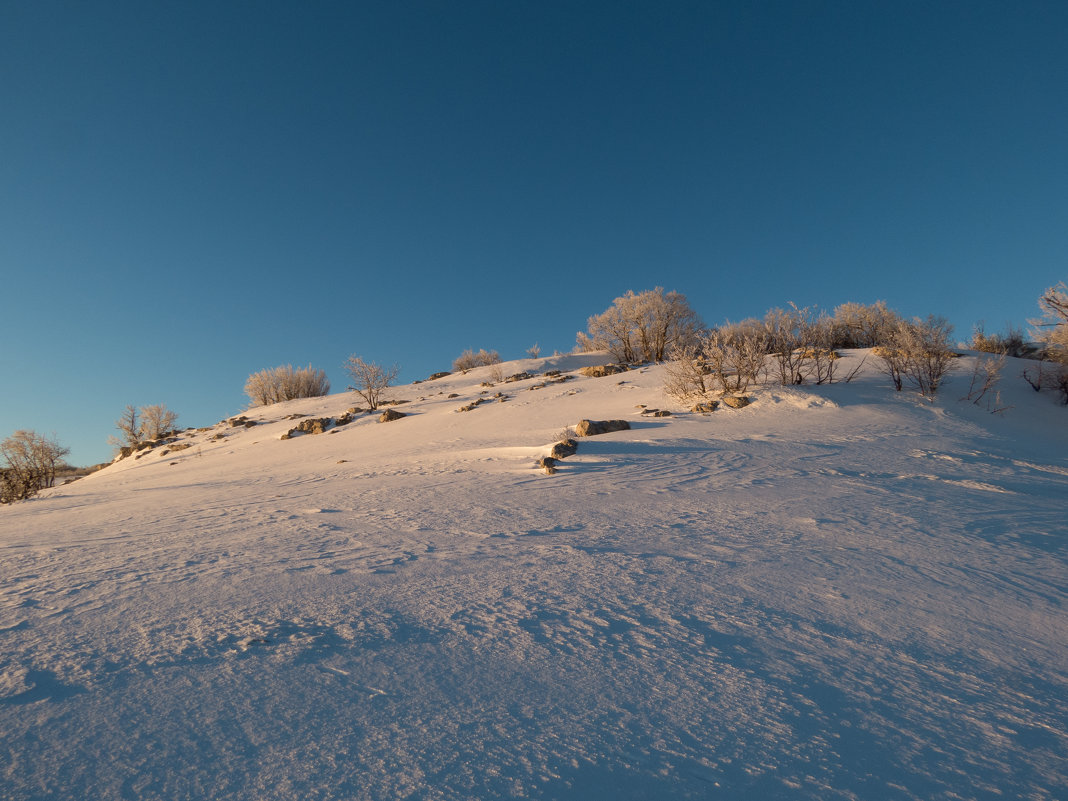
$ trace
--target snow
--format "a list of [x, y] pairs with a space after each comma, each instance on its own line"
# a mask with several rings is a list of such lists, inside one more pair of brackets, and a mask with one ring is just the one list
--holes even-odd
[[[491, 367], [389, 391], [407, 417], [385, 424], [372, 414], [324, 434], [279, 438], [296, 423], [288, 415], [334, 416], [363, 403], [351, 393], [252, 409], [253, 428], [220, 425], [184, 438], [192, 447], [159, 456], [159, 448], [0, 512], [0, 799], [90, 798], [193, 799], [581, 798], [1052, 799], [1068, 797], [1068, 529], [1068, 412], [1015, 377], [1022, 368], [1011, 360], [1002, 383], [1007, 412], [996, 415], [966, 401], [968, 355], [934, 403], [892, 389], [869, 362], [851, 384], [758, 389], [749, 408], [694, 415], [662, 394], [662, 366], [544, 385], [543, 377], [485, 388]], [[629, 419], [633, 429], [585, 439], [551, 477], [535, 467], [562, 429], [583, 419]], [[596, 354], [508, 363], [502, 373], [566, 371], [607, 360]], [[459, 413], [484, 390], [509, 396]], [[674, 411], [664, 419], [641, 414], [638, 405]]]

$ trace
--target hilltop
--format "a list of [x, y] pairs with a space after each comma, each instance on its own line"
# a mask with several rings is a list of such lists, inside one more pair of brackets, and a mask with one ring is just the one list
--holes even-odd
[[[0, 798], [320, 799], [599, 798], [843, 799], [1058, 798], [1068, 784], [1068, 435], [1063, 408], [1014, 377], [1004, 380], [1001, 415], [965, 400], [972, 354], [964, 356], [934, 402], [892, 389], [862, 349], [843, 354], [856, 379], [824, 386], [758, 387], [745, 408], [698, 413], [664, 395], [665, 366], [652, 364], [598, 378], [577, 371], [608, 361], [603, 353], [527, 359], [393, 388], [385, 394], [403, 418], [383, 423], [350, 392], [259, 407], [129, 456], [91, 475], [0, 510], [0, 753], [4, 754]], [[626, 419], [631, 429], [582, 439], [550, 476], [536, 464], [579, 419]], [[304, 420], [322, 420], [323, 433], [289, 433]]]

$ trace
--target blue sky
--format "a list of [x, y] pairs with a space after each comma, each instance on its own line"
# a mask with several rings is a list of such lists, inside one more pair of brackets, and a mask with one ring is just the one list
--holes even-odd
[[109, 459], [107, 438], [124, 406], [167, 403], [186, 425], [209, 425], [244, 408], [243, 381], [258, 369], [292, 362], [325, 368], [338, 391], [347, 383], [340, 365], [350, 353], [401, 366], [404, 381], [447, 368], [464, 348], [493, 348], [515, 359], [537, 340], [545, 352], [571, 349], [576, 331], [623, 292], [660, 286], [682, 291], [709, 324], [761, 314], [771, 306], [885, 301], [905, 315], [944, 314], [965, 340], [978, 319], [994, 331], [1037, 315], [1037, 295], [1068, 275], [1068, 4], [1061, 2], [354, 2], [36, 2], [0, 4], [0, 437], [22, 427], [59, 435], [77, 464]]

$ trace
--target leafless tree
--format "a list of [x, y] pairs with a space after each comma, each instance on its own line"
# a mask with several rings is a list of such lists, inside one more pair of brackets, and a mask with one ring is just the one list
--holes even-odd
[[60, 445], [54, 436], [48, 437], [29, 430], [19, 430], [0, 443], [0, 502], [8, 503], [29, 498], [42, 489], [53, 486], [57, 469], [61, 465], [63, 457], [69, 453], [69, 449]]
[[589, 318], [587, 332], [580, 332], [577, 336], [578, 349], [586, 351], [608, 349], [617, 361], [627, 363], [643, 361], [664, 361], [673, 346], [693, 344], [704, 327], [700, 318], [687, 302], [685, 296], [677, 292], [665, 292], [662, 286], [636, 294], [632, 290], [615, 299], [612, 306], [604, 312]]
[[384, 367], [372, 362], [366, 362], [361, 357], [353, 355], [348, 358], [343, 367], [352, 378], [353, 384], [348, 388], [356, 392], [367, 402], [372, 412], [378, 408], [382, 392], [393, 384], [399, 372], [399, 366]]
[[138, 409], [132, 405], [127, 405], [124, 411], [114, 425], [121, 436], [109, 438], [110, 443], [117, 448], [125, 446], [137, 446], [143, 441], [142, 424]]

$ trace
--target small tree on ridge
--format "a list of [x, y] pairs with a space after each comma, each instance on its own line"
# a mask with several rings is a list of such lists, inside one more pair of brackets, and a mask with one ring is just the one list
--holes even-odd
[[361, 396], [368, 404], [372, 412], [378, 408], [382, 392], [394, 383], [400, 368], [396, 365], [385, 367], [373, 362], [366, 362], [360, 356], [351, 355], [342, 367], [351, 376], [353, 383], [349, 388]]

